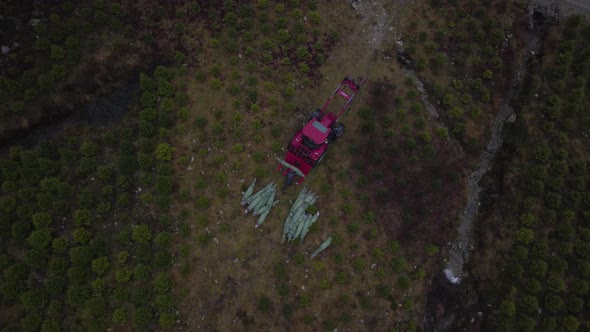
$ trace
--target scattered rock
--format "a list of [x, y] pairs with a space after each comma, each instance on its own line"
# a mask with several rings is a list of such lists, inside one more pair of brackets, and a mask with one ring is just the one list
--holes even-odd
[[357, 10], [358, 6], [358, 2], [359, 4], [361, 0], [349, 0], [349, 2], [351, 6], [354, 10]]

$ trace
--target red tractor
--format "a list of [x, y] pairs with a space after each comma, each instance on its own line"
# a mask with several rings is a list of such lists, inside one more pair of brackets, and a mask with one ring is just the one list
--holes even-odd
[[[301, 183], [306, 175], [316, 166], [320, 163], [325, 156], [329, 145], [338, 139], [344, 133], [345, 125], [337, 121], [349, 107], [353, 99], [358, 92], [365, 81], [364, 79], [357, 83], [353, 78], [345, 77], [325, 103], [321, 109], [317, 109], [313, 111], [307, 122], [300, 131], [293, 136], [287, 150], [288, 150], [284, 161], [280, 159], [281, 164], [278, 169], [286, 176], [285, 189], [292, 184], [296, 176], [300, 177], [296, 184]], [[346, 102], [340, 109], [337, 114], [331, 112], [327, 112], [327, 108], [336, 95], [343, 97]]]

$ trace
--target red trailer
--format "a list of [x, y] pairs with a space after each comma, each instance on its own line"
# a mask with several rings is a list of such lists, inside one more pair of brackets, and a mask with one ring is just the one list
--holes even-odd
[[[288, 147], [286, 156], [279, 167], [279, 170], [287, 177], [285, 187], [286, 188], [291, 185], [296, 176], [299, 176], [297, 184], [301, 183], [309, 172], [322, 161], [327, 151], [329, 144], [334, 142], [343, 134], [345, 127], [339, 120], [343, 113], [349, 108], [352, 101], [365, 81], [364, 79], [358, 82], [351, 78], [345, 77], [327, 100], [321, 109], [317, 109], [312, 113], [307, 122], [300, 131], [293, 136]], [[328, 106], [337, 95], [345, 99], [345, 103], [340, 109], [337, 114], [327, 111]]]

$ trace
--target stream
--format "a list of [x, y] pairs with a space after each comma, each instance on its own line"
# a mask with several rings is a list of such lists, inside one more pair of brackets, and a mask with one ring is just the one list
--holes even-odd
[[[474, 227], [477, 220], [481, 197], [482, 188], [479, 181], [491, 170], [492, 164], [503, 143], [503, 132], [506, 124], [516, 119], [516, 114], [510, 105], [513, 99], [519, 92], [528, 71], [527, 64], [529, 59], [537, 55], [545, 33], [544, 24], [544, 16], [536, 13], [530, 17], [530, 23], [527, 31], [525, 51], [521, 59], [514, 64], [512, 71], [512, 80], [490, 129], [488, 141], [476, 167], [468, 176], [466, 199], [464, 208], [460, 216], [455, 240], [450, 244], [448, 261], [442, 275], [438, 275], [433, 279], [431, 289], [427, 301], [427, 313], [424, 319], [424, 331], [446, 331], [457, 326], [452, 324], [465, 324], [470, 317], [470, 323], [480, 320], [483, 315], [483, 310], [478, 302], [478, 295], [474, 289], [472, 281], [463, 280], [464, 267], [477, 245], [474, 241]], [[457, 322], [460, 315], [464, 321]]]

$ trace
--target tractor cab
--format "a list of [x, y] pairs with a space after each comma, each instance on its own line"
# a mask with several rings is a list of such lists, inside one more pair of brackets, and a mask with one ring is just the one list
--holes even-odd
[[331, 129], [327, 127], [320, 122], [315, 119], [309, 122], [303, 127], [302, 134], [303, 144], [310, 150], [315, 150], [324, 143], [327, 139], [330, 133]]

